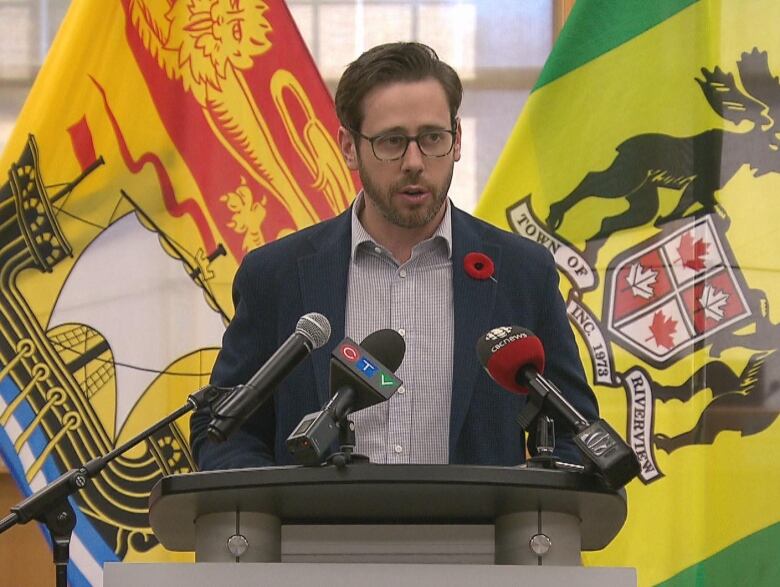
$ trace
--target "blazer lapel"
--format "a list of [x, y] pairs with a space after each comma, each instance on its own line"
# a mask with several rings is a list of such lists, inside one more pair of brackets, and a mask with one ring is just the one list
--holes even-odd
[[306, 311], [317, 311], [327, 317], [331, 325], [331, 337], [326, 345], [312, 354], [317, 394], [321, 405], [329, 399], [329, 372], [330, 356], [334, 348], [344, 337], [345, 311], [348, 273], [351, 254], [350, 248], [351, 238], [351, 207], [331, 222], [335, 223], [332, 230], [313, 235], [323, 237], [312, 242], [315, 253], [299, 258], [298, 269], [304, 307]]
[[468, 276], [464, 268], [464, 257], [471, 252], [480, 252], [491, 258], [495, 266], [494, 278], [500, 283], [501, 271], [501, 247], [484, 241], [479, 232], [479, 226], [464, 213], [453, 207], [452, 221], [453, 225], [453, 248], [452, 261], [455, 334], [453, 364], [453, 382], [450, 425], [450, 454], [453, 454], [473, 394], [477, 376], [481, 367], [476, 355], [476, 345], [479, 337], [488, 330], [501, 325], [490, 323], [499, 284], [491, 279], [479, 280]]

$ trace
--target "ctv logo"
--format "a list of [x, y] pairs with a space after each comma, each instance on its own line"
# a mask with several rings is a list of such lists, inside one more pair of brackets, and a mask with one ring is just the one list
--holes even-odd
[[340, 354], [350, 362], [355, 364], [354, 367], [357, 371], [367, 379], [370, 379], [378, 370], [377, 365], [370, 361], [367, 357], [363, 356], [360, 348], [349, 343], [344, 343], [340, 349]]
[[376, 362], [368, 357], [363, 349], [350, 340], [342, 342], [334, 352], [334, 356], [339, 356], [345, 359], [351, 371], [375, 387], [388, 388], [392, 388], [401, 385], [401, 382], [395, 378], [393, 373], [383, 367], [380, 363]]

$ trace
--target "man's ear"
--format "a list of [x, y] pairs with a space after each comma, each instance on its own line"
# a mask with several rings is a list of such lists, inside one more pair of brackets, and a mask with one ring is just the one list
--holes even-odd
[[454, 141], [453, 152], [453, 156], [455, 161], [459, 161], [461, 157], [461, 139], [462, 135], [461, 122], [459, 116], [456, 120], [456, 126], [455, 130], [456, 132]]
[[354, 170], [358, 170], [358, 162], [357, 147], [353, 135], [345, 127], [340, 126], [338, 130], [337, 138], [341, 152], [349, 169]]

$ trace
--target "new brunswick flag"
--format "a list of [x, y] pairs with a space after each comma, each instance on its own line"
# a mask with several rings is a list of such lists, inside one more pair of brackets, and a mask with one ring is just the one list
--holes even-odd
[[[355, 193], [354, 179], [343, 163], [334, 139], [337, 123], [331, 99], [282, 0], [74, 0], [0, 162], [0, 454], [25, 495], [40, 489], [64, 472], [107, 452], [184, 404], [187, 395], [207, 382], [225, 324], [233, 312], [229, 288], [241, 257], [250, 249], [344, 210]], [[166, 559], [148, 526], [148, 491], [162, 475], [192, 470], [186, 417], [113, 463], [71, 500], [78, 518], [71, 545], [70, 584], [100, 585], [103, 562]]]
[[582, 358], [605, 418], [621, 431], [641, 460], [641, 476], [627, 486], [629, 513], [625, 528], [604, 551], [586, 554], [586, 564], [637, 567], [640, 585], [691, 586], [780, 585], [780, 363], [780, 123], [780, 35], [780, 3], [773, 0], [578, 0], [504, 151], [476, 212], [483, 218], [544, 244], [555, 256]]

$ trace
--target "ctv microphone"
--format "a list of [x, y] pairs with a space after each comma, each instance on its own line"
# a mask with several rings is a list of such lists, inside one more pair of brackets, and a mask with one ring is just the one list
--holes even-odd
[[299, 319], [295, 331], [255, 374], [245, 385], [238, 386], [222, 401], [214, 407], [211, 420], [208, 426], [208, 435], [212, 441], [223, 442], [261, 405], [270, 398], [278, 384], [306, 357], [314, 350], [324, 345], [330, 339], [331, 329], [328, 319], [320, 313], [309, 313]]
[[527, 430], [535, 418], [546, 408], [550, 408], [554, 414], [563, 419], [574, 431], [574, 441], [586, 460], [600, 472], [609, 486], [616, 489], [623, 486], [637, 475], [640, 467], [636, 455], [615, 430], [603, 418], [591, 423], [570, 404], [556, 386], [540, 374], [544, 367], [544, 351], [540, 340], [530, 331], [517, 326], [508, 326], [492, 329], [480, 338], [477, 344], [477, 352], [480, 362], [491, 377], [502, 387], [514, 393], [529, 394], [528, 402], [518, 418], [519, 424]]
[[403, 383], [393, 373], [401, 365], [405, 352], [405, 341], [394, 329], [383, 329], [368, 335], [360, 345], [346, 337], [331, 354], [330, 388], [333, 394], [331, 398], [320, 411], [306, 415], [286, 440], [288, 450], [300, 464], [313, 465], [321, 463], [323, 456], [338, 436], [343, 426], [350, 426], [351, 422], [345, 422], [349, 414], [389, 399]]

